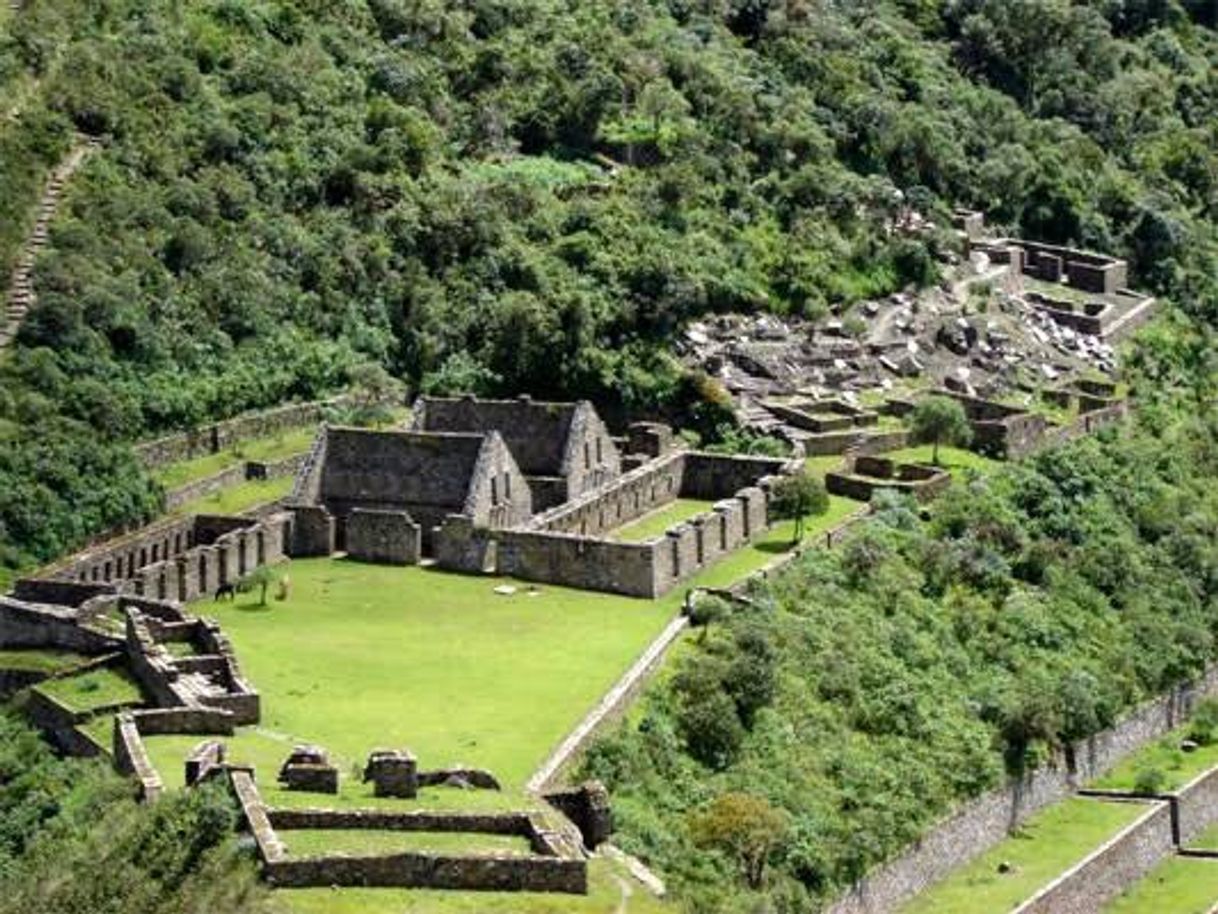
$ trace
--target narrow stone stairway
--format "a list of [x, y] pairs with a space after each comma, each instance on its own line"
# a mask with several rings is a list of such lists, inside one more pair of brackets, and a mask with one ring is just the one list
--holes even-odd
[[53, 171], [39, 202], [35, 225], [21, 250], [7, 290], [3, 320], [0, 330], [0, 348], [7, 347], [15, 337], [22, 321], [35, 301], [33, 270], [38, 255], [45, 246], [49, 235], [49, 226], [55, 215], [63, 191], [67, 183], [89, 154], [100, 145], [100, 140], [78, 134], [70, 151]]

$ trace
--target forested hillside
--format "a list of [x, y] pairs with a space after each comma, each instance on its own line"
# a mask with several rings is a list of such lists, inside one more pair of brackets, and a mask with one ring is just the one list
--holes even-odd
[[[0, 278], [7, 278], [44, 178], [80, 131], [106, 141], [76, 177], [35, 275], [39, 301], [0, 368], [0, 552], [8, 565], [48, 557], [97, 530], [153, 510], [157, 496], [120, 443], [156, 431], [337, 388], [358, 363], [377, 361], [421, 388], [595, 396], [609, 411], [685, 410], [703, 394], [667, 354], [669, 336], [689, 316], [722, 309], [817, 313], [910, 283], [933, 281], [940, 236], [905, 241], [890, 226], [905, 205], [941, 219], [950, 204], [972, 205], [1026, 235], [1129, 255], [1140, 280], [1208, 324], [1218, 311], [1215, 209], [1218, 205], [1218, 84], [1213, 5], [1205, 0], [873, 0], [851, 4], [816, 0], [465, 0], [201, 0], [31, 0], [0, 18], [0, 96], [14, 101], [0, 123]], [[1168, 340], [1167, 373], [1204, 357], [1207, 344], [1183, 333]]]

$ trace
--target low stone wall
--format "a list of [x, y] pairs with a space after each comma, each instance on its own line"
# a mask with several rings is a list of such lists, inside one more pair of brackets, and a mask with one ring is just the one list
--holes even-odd
[[372, 887], [402, 887], [473, 891], [521, 891], [578, 894], [587, 894], [587, 861], [572, 858], [500, 856], [456, 856], [413, 853], [384, 856], [352, 856], [342, 855], [297, 859], [285, 858], [264, 864], [265, 877], [276, 887], [345, 886]]
[[236, 721], [233, 714], [225, 709], [193, 706], [183, 706], [172, 708], [142, 709], [131, 713], [140, 732], [145, 735], [193, 734], [200, 735], [233, 735]]
[[688, 616], [680, 615], [672, 620], [598, 703], [563, 740], [528, 781], [526, 788], [530, 793], [539, 794], [554, 787], [562, 773], [605, 725], [619, 718], [629, 706], [662, 663], [668, 651], [688, 626]]
[[682, 491], [686, 458], [684, 453], [678, 451], [648, 462], [599, 489], [537, 516], [527, 526], [530, 530], [594, 536], [623, 525], [675, 500]]
[[1175, 850], [1170, 807], [1160, 801], [1131, 825], [1017, 908], [1013, 914], [1101, 914], [1110, 902], [1153, 869]]
[[0, 597], [0, 648], [60, 648], [84, 654], [98, 654], [109, 653], [121, 648], [121, 640], [78, 624], [78, 616], [74, 610], [48, 606], [36, 606], [12, 598]]
[[351, 558], [362, 561], [402, 565], [417, 565], [422, 556], [422, 530], [406, 511], [387, 511], [356, 508], [351, 511], [346, 523], [346, 545], [348, 554]]
[[1176, 814], [1176, 843], [1183, 846], [1187, 845], [1206, 831], [1218, 821], [1218, 768], [1214, 768], [1196, 778], [1174, 793], [1172, 799]]
[[268, 410], [249, 413], [237, 417], [157, 439], [136, 446], [134, 451], [146, 468], [152, 469], [183, 460], [218, 452], [245, 440], [268, 437], [279, 432], [311, 425], [321, 421], [327, 407], [342, 405], [346, 398], [339, 397], [331, 400], [292, 404]]
[[245, 481], [247, 472], [245, 464], [238, 464], [209, 477], [192, 482], [167, 492], [165, 499], [165, 509], [170, 511], [188, 503], [225, 489], [231, 488]]
[[1082, 783], [1100, 777], [1135, 750], [1179, 727], [1199, 699], [1218, 694], [1218, 664], [1193, 683], [1185, 684], [1137, 708], [1115, 726], [1071, 747], [1050, 765], [965, 803], [897, 858], [874, 869], [828, 909], [828, 914], [886, 914], [1007, 837], [1010, 831], [1043, 807], [1072, 795]]
[[163, 782], [149, 759], [141, 734], [132, 715], [128, 714], [121, 714], [116, 717], [114, 722], [112, 755], [117, 770], [122, 774], [134, 776], [139, 784], [139, 796], [142, 801], [149, 802], [158, 798], [163, 790]]
[[388, 831], [482, 833], [528, 837], [535, 831], [531, 816], [522, 812], [443, 812], [419, 810], [399, 811], [372, 809], [318, 809], [278, 808], [268, 810], [268, 820], [274, 828], [288, 830], [367, 830]]

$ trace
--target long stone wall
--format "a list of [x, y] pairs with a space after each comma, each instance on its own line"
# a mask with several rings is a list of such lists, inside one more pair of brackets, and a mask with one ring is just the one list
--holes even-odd
[[1016, 909], [1014, 914], [1101, 914], [1110, 902], [1153, 869], [1175, 849], [1170, 808], [1166, 803], [1156, 802], [1143, 816]]
[[886, 914], [1006, 838], [1010, 831], [1038, 811], [1075, 793], [1084, 782], [1101, 776], [1129, 754], [1181, 725], [1199, 699], [1218, 694], [1218, 665], [1213, 666], [1197, 682], [1184, 685], [1139, 707], [1115, 726], [1073, 746], [1047, 766], [965, 803], [897, 858], [876, 868], [827, 910], [829, 914]]
[[618, 478], [604, 487], [537, 516], [527, 525], [532, 530], [595, 536], [619, 527], [675, 500], [682, 492], [687, 454], [674, 453], [652, 461]]
[[12, 598], [0, 597], [0, 648], [60, 648], [84, 654], [98, 654], [109, 653], [121, 648], [122, 640], [80, 625], [77, 611], [61, 607], [33, 605]]
[[114, 720], [112, 753], [115, 766], [119, 773], [135, 777], [139, 785], [139, 799], [144, 802], [149, 802], [158, 798], [163, 790], [163, 782], [150, 760], [140, 733], [132, 714], [119, 714]]
[[247, 414], [187, 431], [166, 436], [135, 446], [135, 452], [146, 468], [153, 469], [171, 463], [218, 452], [245, 440], [267, 437], [282, 431], [304, 427], [321, 421], [328, 407], [341, 405], [345, 400], [341, 397], [330, 400], [286, 405], [278, 408]]
[[266, 877], [276, 887], [354, 886], [359, 887], [403, 887], [471, 891], [521, 891], [578, 894], [587, 894], [587, 864], [583, 859], [512, 856], [462, 856], [416, 853], [403, 853], [384, 856], [337, 855], [300, 859], [284, 858], [263, 864]]
[[1187, 845], [1206, 831], [1218, 821], [1218, 768], [1214, 768], [1191, 781], [1176, 792], [1173, 798], [1176, 814], [1176, 844]]

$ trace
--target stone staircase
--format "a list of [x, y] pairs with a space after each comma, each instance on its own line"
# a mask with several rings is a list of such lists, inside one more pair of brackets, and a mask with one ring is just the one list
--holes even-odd
[[99, 140], [78, 134], [72, 148], [64, 159], [54, 169], [39, 202], [35, 225], [20, 253], [7, 292], [3, 320], [0, 324], [0, 348], [9, 345], [15, 337], [23, 320], [35, 301], [33, 272], [37, 257], [47, 243], [50, 224], [56, 213], [60, 198], [67, 183], [89, 154], [101, 145]]

